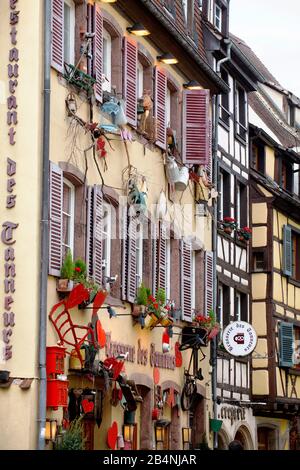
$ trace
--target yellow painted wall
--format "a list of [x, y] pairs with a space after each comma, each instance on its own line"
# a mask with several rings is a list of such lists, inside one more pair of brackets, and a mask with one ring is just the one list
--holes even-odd
[[252, 374], [252, 393], [255, 395], [268, 395], [269, 393], [268, 370], [254, 370]]
[[252, 223], [255, 224], [266, 224], [267, 222], [267, 217], [268, 213], [267, 208], [267, 204], [265, 203], [253, 203], [252, 206]]
[[254, 300], [261, 300], [266, 298], [267, 277], [267, 275], [266, 274], [258, 273], [254, 273], [256, 274], [252, 274], [252, 296]]
[[266, 313], [266, 304], [263, 302], [254, 302], [256, 303], [252, 303], [252, 324], [258, 336], [263, 336], [267, 334]]
[[252, 244], [253, 248], [260, 247], [265, 247], [267, 244], [267, 227], [253, 227], [252, 230]]
[[268, 355], [268, 348], [267, 341], [266, 339], [258, 338], [257, 344], [253, 357], [252, 356], [253, 362], [253, 367], [256, 368], [267, 367], [268, 365], [268, 359], [260, 359], [256, 358], [256, 355], [267, 357]]

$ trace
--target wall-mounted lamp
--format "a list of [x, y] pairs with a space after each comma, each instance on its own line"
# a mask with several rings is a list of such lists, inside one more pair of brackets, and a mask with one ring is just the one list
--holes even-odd
[[45, 435], [45, 441], [48, 442], [53, 442], [56, 440], [57, 432], [57, 421], [55, 420], [46, 420]]
[[147, 36], [151, 34], [149, 30], [148, 30], [140, 23], [135, 23], [132, 27], [128, 27], [127, 30], [129, 33], [138, 36]]
[[156, 425], [158, 426], [155, 426], [155, 437], [156, 445], [161, 444], [164, 442], [164, 427], [160, 426]]
[[192, 435], [192, 431], [191, 428], [182, 428], [182, 434], [183, 450], [190, 447]]
[[117, 2], [117, 0], [99, 0], [103, 3], [113, 3]]
[[202, 88], [200, 84], [195, 80], [191, 80], [187, 83], [183, 84], [183, 86], [185, 89], [192, 90], [201, 90]]
[[165, 53], [157, 57], [157, 60], [164, 63], [165, 64], [169, 65], [173, 65], [178, 63], [178, 60], [170, 53]]
[[123, 427], [123, 433], [124, 441], [132, 443], [133, 439], [133, 434], [134, 426], [133, 426], [129, 424], [124, 424]]

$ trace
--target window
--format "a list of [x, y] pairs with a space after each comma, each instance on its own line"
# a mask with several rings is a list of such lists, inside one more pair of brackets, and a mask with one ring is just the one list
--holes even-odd
[[184, 15], [186, 23], [187, 23], [188, 19], [188, 1], [190, 0], [182, 0], [182, 3]]
[[214, 24], [217, 29], [221, 32], [222, 30], [222, 9], [216, 2], [215, 6], [214, 17]]
[[245, 92], [241, 87], [237, 86], [236, 91], [236, 130], [237, 134], [243, 139], [246, 140], [247, 127], [246, 126], [246, 96]]
[[137, 68], [137, 95], [138, 99], [143, 97], [144, 91], [144, 69], [143, 65], [139, 60]]
[[172, 240], [168, 239], [166, 241], [166, 298], [167, 300], [171, 300], [171, 241]]
[[279, 367], [293, 367], [300, 368], [300, 327], [292, 323], [286, 322], [281, 321], [278, 326], [279, 346]]
[[[229, 106], [229, 94], [222, 94], [221, 97], [221, 114], [220, 116], [223, 122], [229, 125], [229, 119], [230, 115]], [[228, 78], [228, 74], [223, 68], [221, 71], [221, 77], [225, 83], [229, 84]]]
[[295, 280], [300, 281], [300, 234], [292, 231], [292, 276]]
[[257, 431], [258, 443], [258, 451], [262, 451], [277, 450], [276, 439], [277, 434], [276, 429], [269, 428], [264, 426], [260, 426], [262, 427], [258, 427]]
[[252, 144], [251, 150], [252, 154], [252, 167], [257, 171], [263, 174], [265, 174], [265, 147], [262, 142], [253, 141]]
[[74, 225], [75, 193], [75, 189], [73, 185], [68, 180], [64, 179], [63, 182], [63, 211], [62, 215], [63, 221], [62, 251], [62, 256], [64, 260], [66, 253], [70, 249], [73, 255], [74, 251]]
[[248, 310], [247, 303], [247, 295], [236, 290], [235, 295], [235, 320], [238, 321], [243, 321], [247, 322], [248, 318], [248, 313], [247, 315]]
[[138, 288], [141, 284], [143, 280], [143, 225], [142, 223], [138, 223], [136, 229], [136, 287]]
[[220, 188], [219, 209], [219, 219], [222, 220], [223, 218], [231, 215], [230, 210], [230, 174], [223, 170], [220, 173]]
[[265, 270], [266, 269], [265, 262], [265, 253], [263, 252], [254, 252], [252, 253], [253, 259], [253, 270], [256, 272], [261, 272]]
[[223, 329], [229, 324], [230, 320], [230, 288], [224, 284], [220, 283], [219, 282], [218, 295], [218, 320], [221, 326], [221, 329]]
[[236, 198], [235, 213], [235, 217], [239, 228], [240, 227], [245, 227], [247, 224], [248, 219], [247, 214], [247, 189], [245, 185], [241, 183], [238, 182], [236, 185]]
[[293, 163], [290, 161], [286, 160], [284, 156], [277, 156], [276, 159], [275, 164], [276, 168], [275, 170], [276, 176], [275, 174], [276, 181], [282, 189], [283, 189], [291, 193], [293, 193], [294, 185], [294, 180]]
[[74, 65], [75, 60], [74, 55], [75, 57], [75, 5], [73, 0], [65, 0], [64, 3], [64, 60], [66, 63]]
[[167, 127], [171, 127], [171, 91], [169, 87], [167, 89], [166, 109], [166, 117]]
[[192, 261], [191, 280], [191, 305], [193, 311], [195, 308], [195, 251], [192, 251], [192, 255], [191, 259]]
[[111, 228], [112, 230], [111, 223], [111, 206], [104, 202], [103, 209], [102, 235], [102, 274], [104, 279], [110, 277], [111, 273]]
[[103, 29], [103, 83], [102, 87], [103, 91], [111, 92], [112, 65], [111, 63], [112, 61], [112, 40], [110, 34], [106, 31], [108, 30]]

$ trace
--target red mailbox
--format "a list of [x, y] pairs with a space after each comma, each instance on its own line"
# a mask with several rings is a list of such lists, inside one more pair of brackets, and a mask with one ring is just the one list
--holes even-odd
[[58, 346], [50, 346], [52, 347], [47, 347], [46, 356], [46, 365], [47, 375], [48, 379], [55, 379], [57, 374], [64, 374], [64, 363], [65, 353], [66, 349], [62, 347]]
[[59, 407], [68, 407], [68, 386], [69, 382], [60, 380], [49, 380], [48, 378], [47, 385], [47, 407], [49, 407], [57, 409]]

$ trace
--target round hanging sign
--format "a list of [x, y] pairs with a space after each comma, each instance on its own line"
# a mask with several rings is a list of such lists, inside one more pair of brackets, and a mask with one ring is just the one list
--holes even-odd
[[227, 352], [234, 356], [246, 356], [252, 353], [256, 347], [257, 341], [257, 336], [256, 332], [253, 327], [249, 323], [242, 321], [236, 321], [229, 324], [224, 330], [222, 338], [223, 344]]

